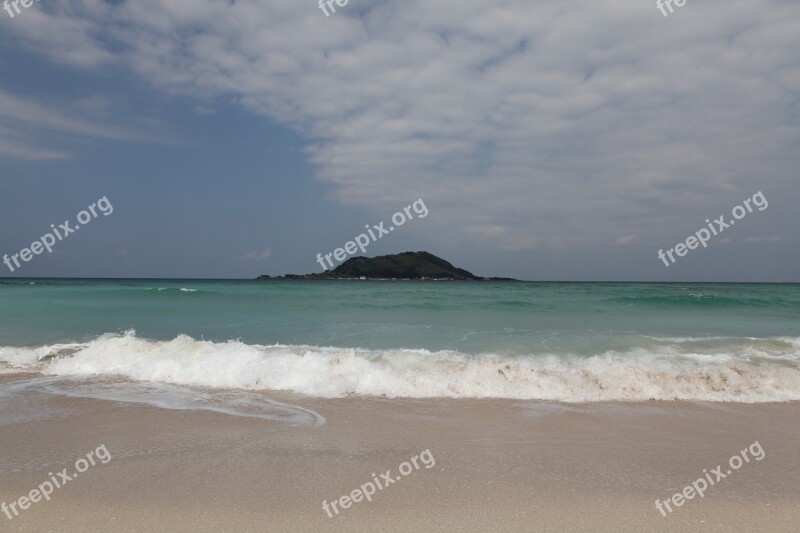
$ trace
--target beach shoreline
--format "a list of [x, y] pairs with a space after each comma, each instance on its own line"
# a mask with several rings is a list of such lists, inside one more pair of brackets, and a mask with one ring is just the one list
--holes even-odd
[[[142, 404], [48, 395], [31, 390], [15, 396], [17, 402], [45, 402], [47, 409], [36, 408], [40, 418], [0, 424], [0, 502], [12, 502], [102, 443], [113, 457], [108, 464], [97, 464], [45, 502], [36, 503], [11, 521], [0, 514], [3, 531], [118, 531], [674, 531], [793, 531], [800, 516], [799, 454], [800, 412], [797, 402], [761, 404], [666, 402], [568, 404], [543, 401], [363, 398], [323, 399], [278, 392], [263, 392], [264, 397], [319, 413], [325, 421], [320, 425], [286, 423], [196, 410], [170, 410]], [[764, 460], [749, 462], [698, 497], [663, 517], [653, 502], [663, 501], [755, 441], [764, 448]], [[423, 465], [366, 499], [333, 513], [323, 510], [323, 501], [332, 502], [390, 470], [393, 478], [399, 467], [427, 449], [436, 463], [429, 468]], [[25, 376], [5, 376], [1, 380], [7, 384]]]

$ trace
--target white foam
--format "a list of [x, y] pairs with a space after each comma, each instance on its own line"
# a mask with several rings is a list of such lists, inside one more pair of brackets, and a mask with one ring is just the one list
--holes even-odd
[[[423, 350], [372, 350], [306, 346], [250, 345], [235, 341], [218, 343], [196, 340], [182, 334], [171, 341], [145, 340], [128, 331], [125, 335], [107, 334], [90, 343], [79, 346], [76, 352], [40, 360], [38, 367], [44, 374], [58, 376], [123, 376], [136, 381], [229, 389], [280, 390], [321, 397], [342, 397], [350, 395], [397, 397], [503, 398], [559, 400], [567, 402], [673, 400], [756, 402], [800, 400], [800, 355], [795, 338], [749, 339], [724, 339], [718, 342], [726, 351], [715, 354], [712, 344], [701, 348], [691, 343], [683, 353], [674, 340], [659, 346], [634, 347], [622, 352], [606, 352], [589, 357], [570, 354], [539, 353], [526, 356], [470, 355], [450, 351], [430, 352]], [[41, 353], [53, 353], [53, 347], [43, 347]]]
[[[325, 418], [314, 411], [298, 406], [272, 400], [259, 393], [240, 391], [210, 391], [159, 383], [132, 383], [115, 380], [91, 381], [60, 377], [46, 377], [14, 382], [0, 385], [0, 405], [19, 398], [21, 393], [31, 390], [56, 395], [129, 403], [145, 404], [172, 410], [205, 410], [232, 416], [256, 418], [280, 422], [287, 425], [319, 427], [325, 424]], [[14, 410], [0, 409], [0, 425], [26, 419], [16, 404]], [[44, 406], [36, 406], [35, 413], [27, 413], [27, 419], [35, 419], [37, 414], [48, 409]], [[22, 407], [28, 407], [31, 401], [24, 401]]]
[[58, 344], [35, 347], [12, 347], [0, 346], [0, 362], [4, 363], [20, 369], [33, 368], [42, 361], [60, 354], [75, 352], [88, 347], [90, 344], [78, 343], [71, 343], [69, 344]]

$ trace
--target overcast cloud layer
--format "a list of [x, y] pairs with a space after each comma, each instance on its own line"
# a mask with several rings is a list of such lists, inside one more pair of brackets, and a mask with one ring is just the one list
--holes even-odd
[[[352, 0], [327, 19], [314, 1], [139, 0], [111, 5], [103, 1], [59, 1], [37, 3], [16, 20], [4, 20], [1, 29], [58, 65], [94, 72], [122, 67], [162, 93], [195, 99], [200, 110], [234, 102], [244, 110], [294, 128], [308, 140], [308, 157], [317, 167], [316, 178], [332, 185], [332, 201], [386, 216], [415, 198], [424, 198], [433, 216], [425, 231], [431, 244], [510, 254], [570, 249], [640, 247], [657, 270], [656, 250], [673, 244], [759, 190], [770, 200], [769, 210], [757, 214], [760, 222], [729, 236], [743, 247], [798, 266], [796, 241], [800, 134], [800, 3], [785, 1], [690, 2], [664, 18], [651, 1], [532, 1], [416, 0], [372, 2]], [[140, 141], [146, 125], [113, 125], [92, 113], [73, 114], [68, 106], [46, 114], [48, 103], [0, 88], [0, 156], [33, 160], [71, 157], [60, 146], [43, 144], [42, 132], [53, 130], [85, 136]]]

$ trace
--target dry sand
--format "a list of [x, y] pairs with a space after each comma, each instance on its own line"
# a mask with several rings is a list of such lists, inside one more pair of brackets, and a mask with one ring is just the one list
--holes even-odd
[[[503, 400], [461, 400], [313, 399], [277, 393], [268, 397], [309, 408], [327, 419], [320, 427], [288, 427], [280, 423], [202, 411], [175, 411], [144, 405], [30, 393], [29, 399], [43, 415], [0, 425], [0, 502], [13, 502], [50, 477], [104, 443], [113, 458], [108, 464], [98, 464], [12, 520], [0, 513], [0, 531], [289, 531], [293, 532], [356, 531], [797, 531], [800, 520], [800, 411], [798, 404], [724, 404], [662, 403], [577, 405]], [[751, 461], [708, 490], [704, 498], [689, 501], [665, 518], [655, 509], [655, 498], [664, 500], [719, 464], [757, 440], [767, 454], [761, 462]], [[432, 453], [436, 466], [419, 469], [330, 519], [322, 508], [322, 500], [333, 501], [390, 469], [395, 478], [400, 464], [427, 449]]]

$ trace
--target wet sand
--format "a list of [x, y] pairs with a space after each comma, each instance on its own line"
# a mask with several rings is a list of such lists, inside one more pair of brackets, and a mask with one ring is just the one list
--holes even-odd
[[[203, 411], [168, 410], [148, 405], [56, 396], [30, 391], [13, 401], [38, 414], [4, 421], [0, 428], [0, 502], [13, 502], [65, 467], [74, 471], [75, 461], [104, 443], [112, 461], [94, 466], [12, 520], [0, 513], [0, 531], [676, 531], [796, 531], [800, 516], [800, 406], [796, 403], [754, 405], [650, 402], [634, 404], [572, 404], [502, 400], [399, 400], [354, 398], [330, 400], [276, 393], [265, 396], [315, 411], [325, 418], [323, 426], [289, 426], [284, 423]], [[728, 459], [758, 440], [766, 457], [750, 462], [665, 517], [655, 508], [655, 499], [663, 501], [721, 463], [727, 470]], [[389, 470], [396, 482], [329, 518], [322, 505], [353, 491]], [[428, 449], [436, 463], [428, 469], [422, 462], [406, 476], [399, 476], [398, 467]]]

